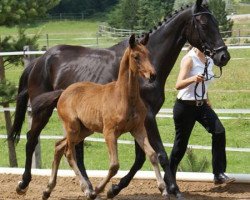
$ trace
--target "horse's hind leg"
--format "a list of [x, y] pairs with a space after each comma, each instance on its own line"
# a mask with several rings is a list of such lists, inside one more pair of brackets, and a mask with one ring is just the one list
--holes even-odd
[[54, 160], [52, 166], [52, 170], [50, 179], [46, 189], [43, 193], [43, 200], [45, 200], [49, 198], [52, 191], [56, 185], [57, 174], [60, 162], [65, 150], [66, 144], [66, 138], [64, 138], [56, 143], [55, 148]]
[[31, 179], [31, 171], [32, 159], [33, 153], [38, 142], [38, 138], [40, 134], [42, 129], [44, 128], [48, 121], [53, 111], [53, 109], [46, 109], [48, 110], [41, 112], [43, 113], [32, 117], [32, 123], [31, 128], [27, 133], [26, 153], [25, 170], [22, 177], [22, 181], [19, 182], [17, 188], [16, 187], [16, 192], [19, 194], [23, 194], [27, 191], [29, 183], [30, 183]]
[[133, 135], [135, 139], [148, 157], [152, 165], [155, 172], [156, 177], [157, 181], [158, 187], [162, 194], [165, 199], [169, 199], [170, 198], [167, 192], [166, 185], [161, 175], [160, 171], [158, 158], [156, 153], [151, 146], [148, 140], [146, 130], [144, 126], [143, 126], [141, 127], [140, 127], [136, 130], [132, 132], [132, 136]]

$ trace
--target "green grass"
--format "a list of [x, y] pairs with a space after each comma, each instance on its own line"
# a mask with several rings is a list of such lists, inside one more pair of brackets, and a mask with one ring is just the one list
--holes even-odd
[[[250, 108], [250, 82], [249, 78], [250, 72], [249, 63], [250, 53], [250, 49], [238, 50], [230, 50], [231, 59], [227, 66], [223, 67], [223, 74], [221, 78], [217, 80], [211, 86], [209, 96], [212, 102], [214, 108]], [[48, 32], [50, 38], [57, 38], [60, 36], [61, 41], [53, 40], [50, 41], [50, 46], [60, 43], [71, 44], [89, 44], [90, 41], [79, 40], [78, 42], [69, 38], [82, 37], [95, 37], [99, 22], [85, 21], [64, 21], [60, 22], [56, 22], [42, 23], [29, 26], [28, 33], [33, 34], [40, 30], [42, 34], [41, 40], [39, 41], [40, 47], [47, 43], [43, 40]], [[222, 120], [227, 132], [227, 147], [241, 147], [250, 148], [250, 120], [245, 120]], [[108, 169], [107, 149], [104, 143], [99, 143], [87, 142], [85, 163], [88, 169]], [[250, 169], [244, 166], [250, 165], [249, 153], [228, 152], [228, 168], [227, 172], [234, 173], [250, 173]], [[177, 92], [174, 88], [175, 83], [179, 69], [179, 63], [185, 52], [181, 53], [167, 80], [165, 88], [166, 92], [166, 97], [163, 107], [168, 108], [172, 108], [176, 97]], [[169, 143], [173, 143], [174, 137], [174, 132], [173, 119], [169, 118], [157, 119], [159, 129], [163, 142]], [[133, 162], [134, 158], [134, 147], [131, 145], [120, 145], [119, 146], [119, 156], [122, 170], [129, 169]], [[190, 144], [211, 146], [211, 135], [207, 133], [198, 123], [196, 125], [190, 139]], [[50, 168], [53, 157], [54, 147], [55, 140], [41, 140], [42, 150], [42, 168]], [[56, 113], [54, 113], [45, 129], [43, 130], [42, 135], [62, 135], [62, 128]], [[6, 78], [17, 84], [20, 76], [23, 70], [21, 66], [17, 67], [11, 66], [6, 69]], [[0, 139], [0, 167], [8, 166], [8, 151], [7, 144], [4, 139]], [[24, 167], [24, 152], [26, 140], [21, 140], [17, 146], [18, 162], [20, 167]], [[211, 172], [211, 152], [208, 150], [193, 150], [199, 159], [205, 156], [210, 162], [208, 171]], [[0, 27], [0, 34], [16, 34], [16, 28], [12, 28]], [[0, 134], [5, 133], [5, 125], [3, 117], [3, 113], [0, 113]], [[118, 41], [116, 40], [100, 40], [101, 46], [110, 46]], [[234, 28], [245, 27], [250, 27], [250, 23], [240, 21], [234, 24]], [[132, 137], [125, 133], [120, 139], [132, 140]], [[67, 163], [64, 158], [61, 164], [61, 168], [69, 168]], [[22, 130], [23, 136], [28, 131], [26, 121]], [[149, 170], [152, 168], [148, 162], [144, 165], [143, 170]], [[172, 148], [166, 148], [168, 155], [170, 154]], [[93, 137], [103, 137], [94, 133]], [[59, 35], [58, 32], [65, 33], [65, 35]], [[229, 116], [239, 116], [235, 114]]]

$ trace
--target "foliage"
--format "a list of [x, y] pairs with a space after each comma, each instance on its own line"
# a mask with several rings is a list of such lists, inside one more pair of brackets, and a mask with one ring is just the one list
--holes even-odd
[[4, 80], [3, 80], [1, 81], [0, 82], [0, 105], [3, 104], [14, 102], [16, 96], [17, 90], [17, 89], [14, 84], [8, 81]]
[[60, 0], [1, 0], [0, 3], [0, 25], [8, 25], [8, 26], [17, 24], [21, 24], [29, 22], [36, 18], [45, 16], [48, 9], [50, 9], [59, 3]]
[[[2, 41], [0, 41], [0, 49], [2, 49], [7, 52], [18, 51], [23, 51], [23, 47], [26, 45], [29, 45], [36, 49], [38, 48], [37, 41], [39, 37], [39, 35], [38, 33], [36, 34], [32, 37], [27, 37], [27, 35], [25, 33], [25, 29], [21, 27], [19, 27], [18, 30], [18, 34], [17, 38], [16, 38], [12, 36], [7, 36], [2, 39]], [[4, 59], [5, 66], [7, 63], [15, 64], [16, 65], [20, 63], [23, 57], [24, 56], [5, 56]]]
[[86, 15], [90, 15], [94, 13], [95, 12], [100, 12], [104, 11], [111, 6], [115, 5], [118, 1], [119, 0], [94, 0], [96, 1], [90, 0], [76, 0], [72, 1], [68, 0], [61, 0], [59, 4], [50, 10], [49, 13], [53, 14], [54, 13], [85, 13]]
[[116, 7], [109, 13], [108, 18], [108, 23], [112, 26], [119, 28], [141, 29], [143, 30], [151, 28], [155, 25], [157, 25], [158, 22], [162, 20], [162, 18], [172, 11], [173, 4], [173, 0], [169, 1], [165, 0], [154, 0], [156, 1], [144, 0], [133, 1], [127, 0], [120, 0]]
[[174, 3], [174, 8], [175, 10], [179, 10], [181, 7], [182, 6], [188, 5], [194, 3], [194, 1], [192, 0], [175, 0]]
[[247, 3], [250, 4], [250, 0], [242, 0], [239, 2], [243, 3]]
[[198, 160], [192, 149], [193, 148], [188, 148], [186, 152], [186, 156], [184, 160], [181, 163], [179, 167], [180, 172], [181, 171], [190, 172], [204, 172], [208, 168], [209, 164], [206, 157], [204, 157], [200, 160]]
[[138, 1], [124, 0], [120, 0], [119, 4], [112, 10], [110, 14], [108, 14], [108, 20], [110, 25], [117, 28], [121, 28], [134, 29], [137, 23], [137, 11], [139, 6]]
[[[227, 19], [226, 5], [224, 1], [222, 0], [210, 0], [209, 3], [209, 7], [215, 17], [218, 21], [220, 29], [221, 32], [225, 32], [225, 33], [222, 34], [222, 37], [230, 37], [232, 34], [233, 21], [231, 19]], [[226, 32], [224, 31], [228, 31]]]

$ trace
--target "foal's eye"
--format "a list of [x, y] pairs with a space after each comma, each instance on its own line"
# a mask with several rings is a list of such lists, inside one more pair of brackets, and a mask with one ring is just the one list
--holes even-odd
[[141, 61], [140, 60], [140, 56], [139, 55], [135, 55], [134, 58], [136, 61], [137, 62]]

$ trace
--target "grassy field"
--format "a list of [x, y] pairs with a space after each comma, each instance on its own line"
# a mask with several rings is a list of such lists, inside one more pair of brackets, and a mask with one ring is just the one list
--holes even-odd
[[[250, 49], [230, 50], [231, 59], [227, 66], [224, 67], [222, 77], [217, 79], [210, 89], [210, 98], [214, 108], [250, 108], [250, 83], [249, 79], [250, 71], [249, 65], [250, 53]], [[56, 22], [42, 23], [29, 26], [28, 33], [33, 34], [39, 31], [44, 37], [48, 32], [50, 38], [54, 37], [54, 40], [50, 40], [49, 45], [51, 46], [62, 43], [82, 45], [90, 44], [97, 45], [96, 41], [89, 40], [85, 41], [81, 40], [72, 40], [72, 38], [95, 38], [99, 22], [85, 21], [71, 22], [65, 21], [63, 22]], [[222, 121], [227, 131], [227, 147], [241, 147], [250, 148], [250, 120], [238, 119]], [[86, 149], [86, 163], [87, 169], [108, 169], [107, 149], [104, 143], [99, 143], [87, 142]], [[246, 167], [250, 165], [250, 153], [228, 152], [228, 168], [227, 172], [236, 173], [250, 173], [250, 168]], [[177, 92], [174, 89], [176, 79], [179, 68], [180, 59], [186, 52], [181, 52], [180, 56], [167, 80], [165, 88], [166, 92], [166, 98], [163, 107], [172, 109]], [[157, 119], [159, 129], [162, 137], [163, 142], [169, 143], [173, 143], [174, 137], [174, 130], [173, 121], [171, 118]], [[119, 145], [119, 156], [121, 164], [121, 169], [129, 169], [134, 160], [134, 147], [131, 145]], [[211, 146], [211, 136], [197, 123], [190, 139], [190, 144]], [[42, 152], [42, 168], [50, 168], [54, 150], [54, 140], [41, 140]], [[57, 114], [54, 113], [47, 127], [43, 130], [42, 135], [62, 135], [62, 128], [58, 120]], [[20, 65], [19, 67], [9, 66], [6, 71], [7, 79], [17, 84], [20, 75], [23, 69]], [[0, 167], [8, 166], [8, 151], [7, 144], [4, 139], [0, 139]], [[17, 147], [18, 161], [20, 167], [24, 167], [24, 152], [26, 140], [21, 140]], [[204, 157], [211, 163], [211, 158], [211, 154], [209, 150], [194, 150], [195, 155], [200, 159]], [[16, 28], [10, 28], [0, 27], [0, 31], [1, 35], [8, 34], [16, 34]], [[99, 41], [99, 46], [110, 46], [118, 41], [116, 40], [108, 39]], [[3, 117], [3, 113], [0, 113], [0, 134], [5, 133], [5, 126]], [[64, 158], [60, 168], [69, 168], [67, 163]], [[147, 170], [152, 169], [147, 161], [142, 170]], [[132, 140], [130, 134], [125, 134], [121, 139]], [[24, 136], [27, 129], [27, 122], [25, 122], [22, 132]], [[42, 37], [39, 43], [41, 47], [46, 44]], [[166, 148], [167, 153], [170, 154], [172, 148]], [[211, 172], [211, 164], [209, 164], [209, 168], [205, 171]], [[93, 137], [101, 137], [103, 136], [95, 134]], [[215, 68], [217, 74], [219, 70]], [[235, 114], [230, 116], [240, 116]], [[235, 24], [236, 27], [241, 25]], [[62, 40], [55, 40], [58, 38]], [[243, 115], [248, 117], [250, 115]]]

